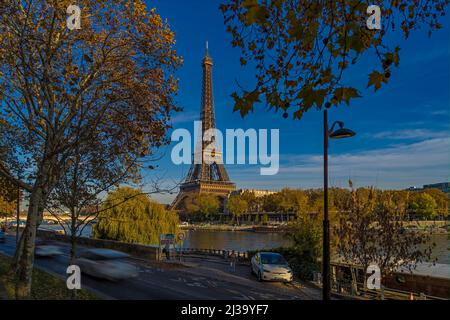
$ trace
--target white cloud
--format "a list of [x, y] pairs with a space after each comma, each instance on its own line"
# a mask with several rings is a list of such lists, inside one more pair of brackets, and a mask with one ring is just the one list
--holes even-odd
[[184, 123], [191, 122], [196, 121], [194, 120], [199, 120], [199, 117], [198, 112], [186, 112], [182, 111], [178, 113], [173, 117], [172, 118], [172, 124]]
[[434, 111], [433, 111], [429, 114], [436, 116], [447, 115], [449, 114], [448, 110], [436, 110]]
[[[404, 144], [371, 150], [329, 156], [329, 169], [330, 185], [335, 186], [345, 187], [350, 177], [356, 185], [373, 185], [377, 187], [401, 189], [412, 185], [419, 186], [429, 183], [447, 181], [450, 175], [450, 138], [442, 137], [409, 144]], [[298, 187], [305, 188], [322, 186], [323, 172], [323, 156], [316, 154], [307, 155], [280, 155], [281, 164], [279, 174], [272, 177], [260, 177], [256, 168], [251, 167], [243, 168], [229, 166], [230, 175], [240, 187], [250, 187], [268, 189], [279, 189], [283, 187]]]
[[406, 139], [422, 139], [439, 138], [448, 137], [448, 131], [436, 131], [425, 129], [407, 129], [405, 130], [387, 131], [383, 131], [372, 134], [368, 134], [365, 136], [380, 139], [393, 139], [397, 140]]

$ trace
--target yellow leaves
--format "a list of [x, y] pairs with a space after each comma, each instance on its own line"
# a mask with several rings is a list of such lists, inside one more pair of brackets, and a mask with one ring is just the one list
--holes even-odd
[[253, 105], [258, 102], [260, 102], [259, 96], [260, 92], [256, 90], [255, 90], [251, 92], [244, 92], [243, 96], [241, 98], [236, 92], [231, 95], [234, 100], [235, 104], [233, 112], [234, 111], [240, 111], [240, 114], [243, 118], [243, 116], [247, 115], [250, 110], [253, 110]]
[[302, 101], [303, 111], [307, 111], [310, 108], [315, 104], [319, 109], [321, 108], [324, 101], [325, 95], [326, 97], [327, 92], [325, 89], [321, 89], [315, 90], [310, 86], [304, 86], [297, 97], [298, 98], [302, 99]]
[[349, 87], [339, 87], [341, 88], [336, 88], [334, 92], [334, 95], [338, 103], [342, 102], [343, 100], [348, 106], [350, 102], [350, 99], [355, 98], [361, 97], [357, 90], [355, 88]]
[[263, 24], [269, 16], [269, 13], [266, 7], [258, 4], [257, 0], [244, 0], [241, 4], [241, 6], [247, 10], [245, 14], [241, 19], [243, 19], [244, 24], [248, 26], [254, 23]]
[[382, 83], [382, 82], [387, 83], [388, 82], [388, 78], [386, 78], [385, 74], [383, 74], [377, 71], [373, 71], [369, 76], [369, 81], [367, 87], [374, 86], [375, 91], [376, 91], [381, 87]]

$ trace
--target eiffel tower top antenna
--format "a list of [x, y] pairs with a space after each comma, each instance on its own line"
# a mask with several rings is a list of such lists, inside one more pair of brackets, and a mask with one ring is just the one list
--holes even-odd
[[209, 49], [208, 46], [208, 41], [206, 41], [206, 56], [209, 56], [208, 49]]

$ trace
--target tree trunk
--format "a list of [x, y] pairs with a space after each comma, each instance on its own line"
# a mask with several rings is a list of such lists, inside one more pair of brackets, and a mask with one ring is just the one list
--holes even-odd
[[33, 269], [34, 259], [35, 241], [38, 224], [38, 218], [42, 213], [43, 209], [41, 205], [42, 201], [43, 191], [42, 187], [37, 187], [31, 195], [29, 205], [26, 226], [22, 234], [18, 248], [16, 249], [17, 263], [16, 273], [17, 277], [16, 290], [16, 299], [25, 299], [30, 297], [31, 289], [32, 271]]
[[[77, 231], [75, 226], [74, 225], [74, 220], [72, 220], [71, 237], [71, 242], [70, 257], [70, 261], [69, 265], [74, 265], [76, 261], [76, 246], [77, 238], [76, 231]], [[73, 288], [71, 296], [74, 301], [77, 297], [77, 290]]]

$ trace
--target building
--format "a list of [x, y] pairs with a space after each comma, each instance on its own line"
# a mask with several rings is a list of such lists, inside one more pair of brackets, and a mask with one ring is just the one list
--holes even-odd
[[277, 193], [278, 191], [265, 190], [249, 189], [239, 189], [237, 190], [232, 192], [231, 195], [240, 195], [244, 193], [245, 191], [252, 192], [257, 198]]
[[174, 209], [180, 209], [184, 199], [191, 193], [204, 193], [217, 195], [223, 199], [227, 198], [230, 193], [236, 189], [235, 184], [231, 182], [222, 161], [222, 154], [216, 146], [210, 153], [206, 147], [212, 142], [202, 140], [204, 133], [208, 130], [216, 128], [214, 107], [213, 100], [213, 88], [212, 73], [213, 61], [208, 52], [208, 44], [206, 44], [206, 53], [202, 61], [203, 75], [202, 87], [201, 110], [200, 116], [202, 124], [202, 131], [196, 144], [194, 159], [201, 157], [201, 163], [197, 163], [193, 162], [185, 180], [180, 186], [180, 192], [170, 206]]
[[450, 188], [449, 190], [450, 182], [441, 182], [443, 183], [439, 183], [423, 185], [423, 189], [438, 189], [443, 192], [448, 193], [450, 193]]

